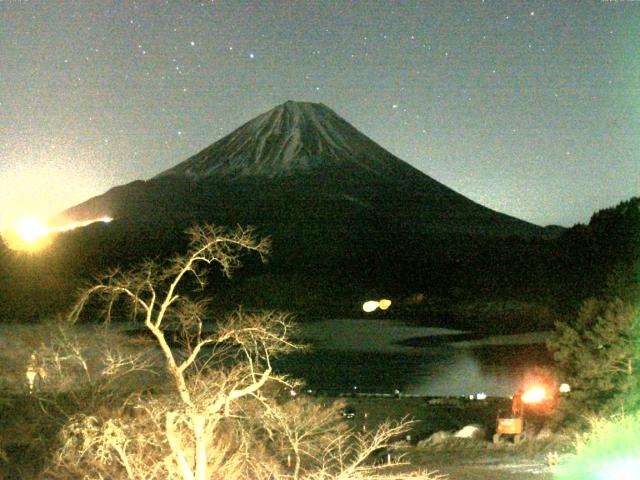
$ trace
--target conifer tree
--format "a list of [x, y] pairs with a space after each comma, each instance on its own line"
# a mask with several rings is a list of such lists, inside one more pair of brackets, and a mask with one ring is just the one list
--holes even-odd
[[571, 402], [575, 413], [602, 413], [623, 410], [629, 411], [640, 407], [640, 322], [637, 308], [618, 299], [609, 300], [592, 298], [583, 302], [574, 322], [557, 322], [555, 331], [547, 346], [553, 354], [563, 380], [569, 383], [572, 388]]

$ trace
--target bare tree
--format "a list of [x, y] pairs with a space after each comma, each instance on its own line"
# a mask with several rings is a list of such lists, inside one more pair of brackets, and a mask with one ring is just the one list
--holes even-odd
[[280, 404], [266, 404], [263, 417], [264, 427], [274, 445], [278, 450], [281, 457], [287, 459], [287, 466], [291, 472], [291, 478], [295, 480], [299, 479], [305, 467], [313, 469], [315, 465], [321, 463], [326, 451], [338, 436], [344, 435], [347, 425], [339, 419], [343, 406], [341, 402], [335, 402], [326, 408], [306, 396], [298, 399]]
[[31, 356], [28, 368], [34, 371], [34, 383], [31, 394], [43, 404], [43, 411], [66, 418], [80, 411], [88, 411], [120, 403], [122, 398], [146, 386], [157, 384], [163, 380], [158, 376], [157, 359], [149, 342], [136, 341], [122, 334], [100, 327], [79, 329], [63, 321], [59, 321], [48, 344], [42, 344]]
[[[206, 225], [191, 230], [191, 247], [187, 254], [176, 257], [167, 267], [149, 261], [128, 272], [113, 271], [82, 293], [70, 317], [76, 321], [96, 297], [104, 304], [107, 322], [122, 300], [132, 306], [133, 320], [140, 321], [157, 342], [170, 382], [168, 388], [130, 398], [120, 417], [107, 419], [97, 414], [76, 416], [63, 430], [64, 445], [58, 452], [54, 466], [47, 471], [48, 478], [90, 477], [98, 478], [209, 480], [300, 478], [318, 479], [341, 478], [363, 479], [377, 467], [366, 463], [372, 451], [389, 440], [401, 430], [385, 429], [366, 446], [365, 439], [348, 435], [336, 420], [336, 410], [323, 411], [306, 403], [282, 402], [277, 393], [294, 386], [295, 382], [273, 373], [272, 357], [299, 347], [288, 339], [293, 326], [290, 315], [274, 312], [254, 313], [238, 311], [212, 324], [207, 324], [208, 314], [206, 301], [189, 298], [186, 293], [190, 288], [204, 286], [207, 267], [217, 264], [227, 276], [240, 266], [241, 250], [253, 251], [264, 258], [269, 248], [269, 241], [255, 239], [251, 230], [239, 228], [230, 231]], [[296, 466], [292, 471], [283, 455], [284, 451], [293, 451]]]

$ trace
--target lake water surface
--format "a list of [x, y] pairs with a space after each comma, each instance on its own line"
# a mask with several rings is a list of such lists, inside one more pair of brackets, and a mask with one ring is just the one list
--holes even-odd
[[302, 325], [298, 338], [313, 346], [309, 351], [295, 353], [276, 362], [276, 368], [306, 381], [309, 388], [332, 393], [364, 392], [369, 393], [392, 393], [396, 388], [405, 394], [443, 396], [471, 395], [483, 392], [491, 396], [507, 396], [513, 393], [523, 378], [536, 366], [550, 366], [551, 360], [544, 346], [545, 332], [517, 335], [482, 337], [451, 329], [412, 326], [398, 320], [372, 319], [330, 319]]

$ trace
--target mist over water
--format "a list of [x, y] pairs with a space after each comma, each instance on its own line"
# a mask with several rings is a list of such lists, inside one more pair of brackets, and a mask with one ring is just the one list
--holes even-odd
[[526, 374], [536, 366], [549, 366], [551, 361], [539, 334], [488, 337], [468, 340], [463, 332], [440, 328], [410, 326], [396, 320], [366, 319], [332, 319], [301, 326], [300, 338], [313, 346], [310, 350], [293, 354], [276, 362], [276, 368], [306, 381], [309, 388], [334, 393], [360, 392], [365, 393], [392, 393], [396, 388], [405, 394], [444, 396], [470, 395], [483, 392], [491, 396], [507, 396], [512, 394]]

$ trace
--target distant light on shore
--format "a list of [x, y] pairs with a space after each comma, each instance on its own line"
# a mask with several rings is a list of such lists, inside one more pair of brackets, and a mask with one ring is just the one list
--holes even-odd
[[379, 302], [377, 301], [372, 300], [365, 302], [362, 306], [362, 310], [366, 313], [370, 313], [374, 311], [379, 307]]
[[379, 308], [382, 310], [386, 310], [390, 307], [392, 303], [391, 300], [385, 299], [383, 299], [379, 301]]
[[362, 306], [362, 310], [366, 313], [370, 313], [378, 309], [383, 310], [387, 310], [392, 304], [391, 300], [385, 299], [381, 299], [380, 301], [372, 300], [366, 301]]

